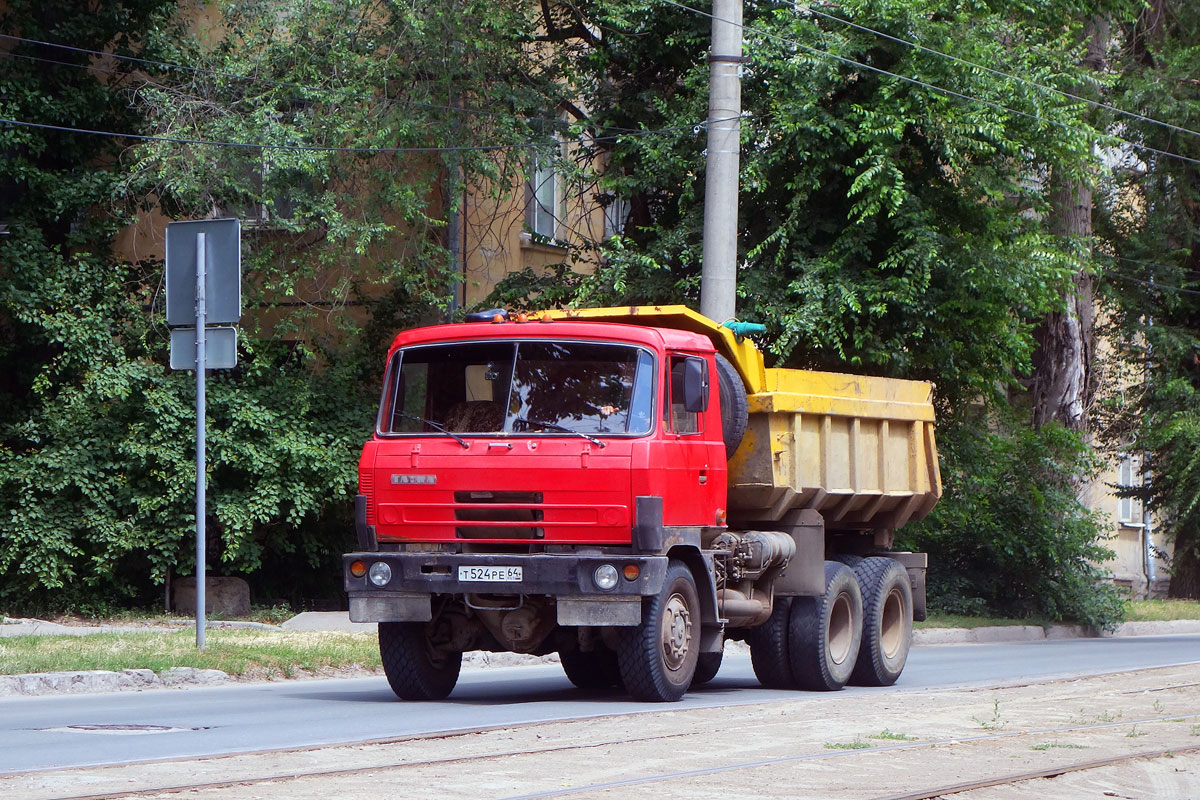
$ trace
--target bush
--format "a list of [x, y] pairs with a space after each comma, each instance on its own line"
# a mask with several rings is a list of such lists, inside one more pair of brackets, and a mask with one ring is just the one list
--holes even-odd
[[1100, 520], [1077, 501], [1077, 486], [1095, 472], [1090, 450], [1078, 435], [1054, 423], [1035, 430], [1011, 410], [989, 421], [954, 419], [944, 420], [940, 429], [942, 470], [946, 493], [936, 510], [925, 520], [902, 531], [902, 546], [929, 552], [929, 601], [931, 608], [953, 614], [1041, 617], [1111, 629], [1121, 620], [1123, 609], [1119, 589], [1106, 581], [1100, 565], [1114, 554], [1102, 544], [1103, 528]]

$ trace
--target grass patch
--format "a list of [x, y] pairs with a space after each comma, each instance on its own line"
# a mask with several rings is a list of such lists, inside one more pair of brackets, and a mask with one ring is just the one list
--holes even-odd
[[[1125, 603], [1125, 621], [1149, 621], [1200, 620], [1200, 601], [1169, 599], [1130, 600]], [[930, 610], [927, 620], [913, 623], [916, 629], [943, 628], [969, 628], [1033, 625], [1045, 628], [1055, 623], [1051, 619], [1035, 617], [1020, 619], [988, 617], [976, 617], [946, 614]]]
[[828, 742], [824, 744], [824, 749], [839, 750], [852, 750], [869, 749], [874, 746], [857, 738], [851, 742]]
[[1175, 599], [1154, 599], [1144, 600], [1128, 601], [1126, 605], [1126, 621], [1152, 621], [1195, 620], [1200, 619], [1200, 601]]
[[291, 676], [297, 669], [310, 671], [355, 667], [375, 669], [381, 666], [376, 637], [362, 634], [322, 632], [318, 633], [231, 629], [210, 629], [206, 634], [206, 651], [196, 651], [194, 630], [186, 629], [172, 632], [110, 633], [82, 636], [21, 636], [0, 639], [0, 674], [12, 674], [91, 670], [151, 669], [156, 672], [178, 666], [220, 670], [232, 675], [243, 675], [250, 672], [267, 676]]
[[995, 699], [993, 703], [993, 715], [991, 719], [982, 719], [978, 717], [971, 718], [984, 729], [990, 731], [997, 731], [1003, 729], [1007, 723], [1007, 720], [1003, 719], [999, 707], [999, 700]]
[[885, 729], [878, 734], [871, 735], [867, 738], [883, 740], [902, 741], [909, 742], [918, 740], [918, 737], [909, 736], [903, 733], [893, 732], [888, 729]]
[[1044, 751], [1052, 749], [1085, 749], [1085, 746], [1067, 743], [1061, 743], [1054, 741], [1032, 745], [1030, 749], [1037, 751]]
[[918, 629], [935, 628], [972, 628], [1003, 626], [1015, 626], [1034, 625], [1044, 627], [1052, 623], [1044, 619], [1033, 618], [1021, 619], [964, 616], [939, 613], [931, 611], [925, 621], [915, 622], [913, 627]]

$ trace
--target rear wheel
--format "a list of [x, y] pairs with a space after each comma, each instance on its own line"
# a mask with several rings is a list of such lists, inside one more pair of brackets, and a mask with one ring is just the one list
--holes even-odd
[[827, 561], [825, 565], [826, 591], [822, 597], [798, 597], [793, 600], [789, 622], [789, 652], [793, 675], [800, 688], [826, 691], [840, 689], [848, 682], [855, 667], [862, 639], [862, 600], [858, 582], [853, 571], [843, 563]]
[[792, 598], [775, 596], [772, 614], [765, 623], [750, 629], [746, 640], [750, 647], [753, 670], [759, 681], [766, 687], [776, 689], [796, 689], [788, 647], [788, 632]]
[[448, 696], [456, 684], [461, 667], [462, 652], [436, 647], [434, 639], [436, 628], [434, 623], [384, 622], [378, 625], [381, 658], [389, 685], [398, 697], [405, 700], [441, 700]]
[[642, 622], [638, 626], [621, 628], [617, 655], [622, 681], [627, 691], [636, 699], [655, 702], [671, 702], [679, 700], [691, 685], [698, 661], [701, 626], [699, 597], [692, 574], [682, 562], [673, 559], [669, 564], [664, 586], [656, 596], [643, 598]]
[[892, 685], [899, 677], [905, 665], [912, 641], [912, 596], [907, 571], [898, 561], [884, 557], [870, 557], [862, 560], [854, 569], [863, 597], [863, 631], [862, 644], [850, 681], [854, 685], [875, 686]]
[[559, 653], [562, 666], [569, 680], [580, 689], [595, 691], [611, 688], [620, 682], [620, 675], [616, 653], [605, 647], [588, 652], [573, 650], [564, 650]]

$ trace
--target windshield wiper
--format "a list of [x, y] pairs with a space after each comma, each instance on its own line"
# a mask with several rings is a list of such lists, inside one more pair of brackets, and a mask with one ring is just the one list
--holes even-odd
[[409, 414], [404, 412], [395, 412], [395, 416], [399, 416], [403, 418], [423, 423], [440, 432], [454, 439], [465, 448], [469, 449], [470, 445], [465, 439], [460, 437], [440, 424], [431, 420], [418, 416]]
[[608, 447], [606, 443], [597, 438], [581, 432], [570, 429], [557, 423], [529, 419], [521, 417], [518, 417], [513, 420], [514, 422], [546, 428], [574, 435], [583, 438], [596, 445], [602, 448]]

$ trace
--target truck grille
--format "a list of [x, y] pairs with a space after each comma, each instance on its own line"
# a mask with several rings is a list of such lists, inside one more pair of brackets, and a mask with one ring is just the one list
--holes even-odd
[[544, 527], [520, 524], [543, 522], [543, 510], [538, 507], [543, 501], [542, 492], [496, 491], [458, 491], [454, 493], [455, 503], [463, 507], [456, 507], [454, 514], [456, 521], [482, 524], [456, 526], [456, 536], [461, 539], [544, 539]]

